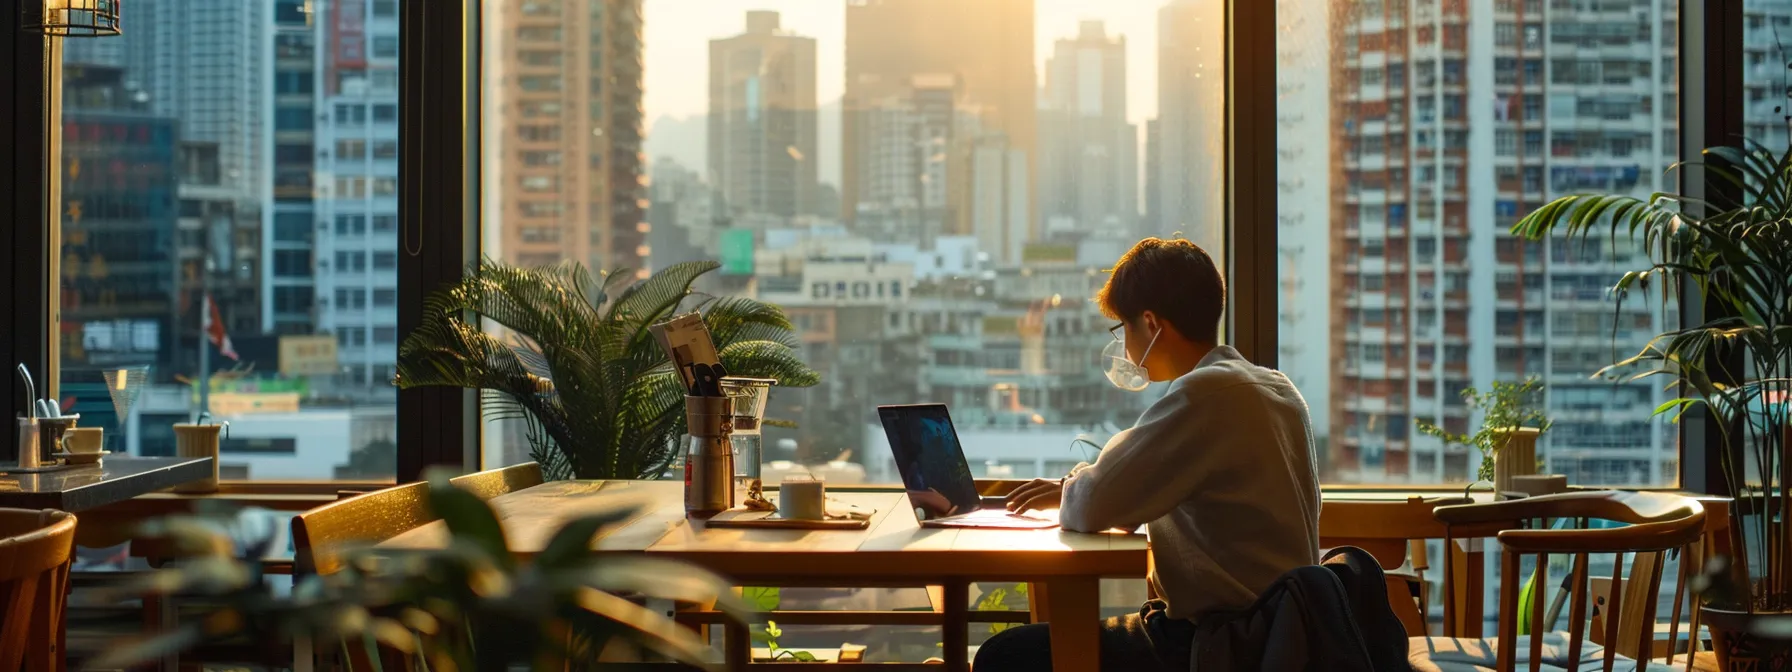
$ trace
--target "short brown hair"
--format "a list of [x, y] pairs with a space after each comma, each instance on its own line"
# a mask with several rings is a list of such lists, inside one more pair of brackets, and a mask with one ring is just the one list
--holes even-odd
[[1206, 251], [1189, 240], [1179, 238], [1167, 240], [1152, 237], [1140, 241], [1117, 262], [1095, 300], [1109, 318], [1129, 323], [1147, 311], [1168, 322], [1184, 337], [1196, 341], [1217, 342], [1219, 321], [1225, 306], [1225, 286], [1223, 277]]

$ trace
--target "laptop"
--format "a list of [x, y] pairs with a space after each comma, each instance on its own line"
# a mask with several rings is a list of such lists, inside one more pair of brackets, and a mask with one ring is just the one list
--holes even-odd
[[1008, 512], [1002, 497], [983, 498], [979, 494], [945, 404], [878, 406], [878, 413], [914, 512], [923, 527], [945, 527], [999, 529], [1045, 529], [1059, 526], [1055, 511], [1017, 514]]

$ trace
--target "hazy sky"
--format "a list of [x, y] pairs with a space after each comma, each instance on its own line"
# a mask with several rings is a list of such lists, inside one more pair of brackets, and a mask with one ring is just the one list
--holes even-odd
[[[779, 11], [784, 29], [817, 39], [819, 102], [824, 104], [840, 97], [844, 81], [844, 0], [644, 0], [646, 88], [644, 106], [649, 123], [663, 116], [683, 117], [707, 112], [708, 40], [743, 33], [746, 11], [761, 9]], [[1129, 119], [1141, 124], [1156, 111], [1155, 15], [1164, 0], [1036, 0], [1035, 52], [1040, 74], [1056, 39], [1074, 37], [1081, 19], [1104, 19], [1109, 35], [1122, 34], [1127, 38]]]

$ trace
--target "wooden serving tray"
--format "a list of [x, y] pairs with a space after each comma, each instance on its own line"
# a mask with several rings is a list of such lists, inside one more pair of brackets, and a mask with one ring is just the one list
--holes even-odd
[[804, 529], [827, 530], [861, 530], [868, 529], [870, 520], [866, 519], [836, 519], [814, 520], [790, 519], [779, 517], [777, 513], [771, 512], [741, 509], [736, 509], [722, 512], [704, 522], [705, 526], [711, 528], [742, 529]]

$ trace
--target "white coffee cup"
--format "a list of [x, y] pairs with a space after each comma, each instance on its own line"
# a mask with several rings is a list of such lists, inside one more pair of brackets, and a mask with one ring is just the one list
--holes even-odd
[[825, 518], [825, 486], [821, 479], [812, 477], [790, 476], [782, 480], [779, 496], [779, 509], [782, 517], [797, 520], [821, 520]]
[[70, 454], [91, 454], [100, 452], [104, 445], [103, 428], [93, 427], [74, 427], [66, 430], [59, 442], [60, 450]]

